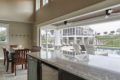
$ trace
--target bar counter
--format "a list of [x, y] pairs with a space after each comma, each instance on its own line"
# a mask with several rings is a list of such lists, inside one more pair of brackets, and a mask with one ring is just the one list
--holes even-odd
[[[63, 71], [73, 75], [79, 78], [77, 79], [68, 79], [71, 80], [120, 80], [120, 58], [114, 57], [103, 56], [97, 55], [83, 55], [85, 54], [81, 55], [82, 54], [78, 55], [75, 55], [71, 53], [72, 54], [67, 54], [63, 51], [58, 50], [52, 51], [47, 51], [41, 50], [41, 52], [28, 53], [27, 56], [28, 54], [28, 60], [29, 62], [29, 58], [32, 57], [32, 58], [37, 60], [40, 61], [41, 64], [44, 64], [56, 69], [57, 71], [58, 69], [58, 80], [64, 80], [66, 79], [62, 79], [59, 75], [62, 73], [59, 71]], [[36, 79], [39, 80], [48, 80], [46, 79], [41, 78], [42, 74], [41, 72], [41, 76], [38, 77], [41, 77]], [[30, 64], [27, 66], [30, 67]], [[29, 70], [28, 73], [29, 75]], [[40, 71], [42, 71], [41, 69]], [[28, 80], [30, 80], [29, 78]]]

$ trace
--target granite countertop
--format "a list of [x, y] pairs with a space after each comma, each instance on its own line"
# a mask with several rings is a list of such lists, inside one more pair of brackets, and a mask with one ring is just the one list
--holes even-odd
[[[120, 80], [120, 58], [108, 57], [108, 56], [92, 55], [74, 55], [64, 54], [65, 52], [57, 50], [55, 51], [47, 51], [41, 50], [41, 52], [28, 53], [28, 55], [29, 55], [38, 59], [47, 63], [49, 63], [49, 64], [64, 70], [80, 77], [82, 77], [88, 80]], [[86, 56], [84, 57], [81, 56]]]

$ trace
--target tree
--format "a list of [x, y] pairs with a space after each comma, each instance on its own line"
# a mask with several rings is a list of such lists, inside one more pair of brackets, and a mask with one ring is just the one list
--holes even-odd
[[114, 31], [110, 31], [110, 34], [114, 34], [116, 32]]
[[104, 32], [105, 36], [108, 32]]
[[100, 35], [100, 33], [97, 33], [97, 35]]
[[6, 31], [0, 31], [0, 41], [5, 41], [7, 36], [6, 35]]

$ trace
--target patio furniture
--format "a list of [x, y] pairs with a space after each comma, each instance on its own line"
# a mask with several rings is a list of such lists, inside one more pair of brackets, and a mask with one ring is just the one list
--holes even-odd
[[18, 65], [22, 65], [22, 69], [23, 67], [23, 63], [25, 66], [25, 70], [27, 67], [27, 54], [29, 51], [29, 49], [22, 49], [18, 50], [15, 50], [15, 52], [12, 56], [13, 60], [12, 67], [14, 72], [15, 70], [15, 77], [16, 75], [16, 66]]
[[81, 54], [81, 47], [77, 44], [74, 43], [73, 46], [75, 52], [79, 54]]
[[95, 49], [94, 45], [90, 45], [86, 44], [85, 47], [88, 54], [95, 54]]
[[81, 49], [81, 51], [86, 51], [85, 45], [80, 45]]

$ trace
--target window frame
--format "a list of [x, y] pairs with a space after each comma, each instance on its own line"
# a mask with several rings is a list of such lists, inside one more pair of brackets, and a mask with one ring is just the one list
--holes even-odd
[[9, 24], [6, 24], [0, 23], [0, 29], [2, 27], [6, 28], [6, 32], [7, 30], [6, 35], [6, 41], [0, 41], [0, 44], [4, 43], [8, 43], [9, 41]]

